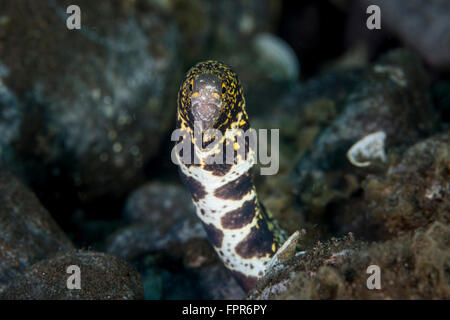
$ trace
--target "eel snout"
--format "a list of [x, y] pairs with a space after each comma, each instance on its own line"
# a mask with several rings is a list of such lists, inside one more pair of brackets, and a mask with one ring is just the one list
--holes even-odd
[[210, 74], [201, 74], [194, 81], [193, 91], [191, 98], [192, 113], [197, 126], [202, 131], [210, 129], [219, 116], [221, 110], [222, 102], [220, 91], [221, 87], [221, 81], [217, 76]]

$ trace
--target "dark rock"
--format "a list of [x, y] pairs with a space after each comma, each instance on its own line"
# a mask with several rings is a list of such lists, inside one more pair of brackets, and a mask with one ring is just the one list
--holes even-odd
[[381, 131], [386, 134], [386, 147], [388, 151], [394, 148], [411, 144], [414, 140], [431, 132], [437, 118], [436, 113], [432, 106], [428, 92], [429, 80], [418, 58], [409, 52], [401, 50], [397, 50], [389, 53], [373, 65], [367, 72], [361, 80], [361, 84], [349, 95], [342, 112], [338, 115], [331, 125], [320, 133], [307, 154], [298, 162], [293, 171], [292, 178], [295, 184], [295, 191], [299, 198], [300, 206], [309, 210], [311, 214], [317, 218], [323, 214], [329, 204], [349, 197], [360, 189], [360, 183], [367, 174], [382, 171], [386, 167], [376, 165], [365, 168], [359, 168], [352, 166], [347, 158], [346, 153], [354, 143], [371, 133]]
[[131, 223], [152, 223], [157, 225], [169, 222], [174, 223], [181, 218], [183, 219], [188, 216], [195, 216], [195, 209], [189, 192], [185, 186], [171, 183], [152, 182], [144, 185], [130, 194], [126, 201], [123, 215], [125, 220]]
[[[169, 228], [160, 227], [151, 223], [141, 224], [134, 224], [120, 229], [108, 237], [106, 245], [106, 252], [127, 260], [131, 259], [147, 252], [151, 252], [155, 251], [168, 249], [170, 244], [178, 244], [180, 245], [193, 238], [202, 238], [206, 239], [206, 235], [201, 224], [193, 221], [185, 220], [174, 224]], [[170, 222], [165, 223], [170, 225]]]
[[381, 10], [382, 29], [389, 29], [406, 44], [418, 51], [428, 64], [438, 69], [442, 69], [450, 70], [450, 3], [445, 0], [411, 0], [406, 3], [399, 1], [392, 1], [380, 0], [372, 1], [365, 0], [361, 2], [367, 5], [378, 5]]
[[143, 253], [161, 250], [168, 248], [169, 244], [174, 243], [182, 244], [191, 239], [196, 238], [206, 238], [206, 234], [204, 231], [200, 221], [197, 217], [188, 190], [181, 185], [167, 184], [157, 182], [147, 184], [139, 188], [130, 195], [126, 203], [124, 210], [124, 220], [131, 224], [118, 230], [107, 239], [106, 251], [109, 253], [125, 259], [131, 259]]
[[43, 208], [36, 196], [17, 180], [13, 175], [4, 172], [0, 172], [0, 292], [2, 292], [8, 282], [14, 281], [19, 276], [29, 267], [40, 260], [49, 258], [57, 254], [73, 249], [71, 242], [55, 222], [45, 208]]
[[[272, 99], [267, 98], [271, 91], [263, 92], [260, 87], [257, 95], [252, 97], [255, 103], [247, 105], [250, 120], [253, 128], [281, 129], [280, 133], [281, 172], [291, 166], [290, 161], [291, 157], [299, 157], [309, 148], [320, 131], [329, 126], [344, 107], [348, 95], [353, 92], [355, 88], [361, 80], [361, 72], [354, 70], [342, 72], [331, 72], [312, 79], [304, 83], [278, 84], [271, 83], [274, 87], [280, 87], [279, 93]], [[286, 159], [290, 164], [285, 164]]]
[[[279, 155], [280, 165], [279, 172], [273, 176], [262, 176], [255, 173], [254, 178], [260, 198], [266, 207], [280, 223], [282, 227], [290, 232], [297, 230], [299, 225], [304, 226], [304, 217], [295, 205], [295, 195], [291, 192], [294, 187], [293, 181], [288, 178], [294, 164], [292, 159], [300, 159], [313, 144], [318, 135], [333, 122], [344, 107], [349, 94], [353, 92], [361, 80], [361, 70], [348, 70], [346, 71], [332, 72], [321, 75], [302, 83], [287, 85], [272, 83], [272, 89], [264, 92], [258, 88], [259, 94], [255, 95], [253, 104], [248, 103], [248, 111], [252, 127], [256, 129], [262, 128], [279, 129]], [[274, 87], [279, 89], [278, 93], [270, 96], [274, 91]]]
[[[83, 201], [89, 201], [100, 196], [123, 195], [143, 179], [143, 164], [156, 154], [162, 137], [173, 122], [175, 108], [165, 107], [175, 103], [180, 68], [177, 57], [177, 29], [174, 23], [159, 10], [143, 10], [134, 2], [105, 2], [101, 7], [89, 1], [78, 1], [82, 14], [81, 30], [67, 30], [66, 25], [66, 9], [71, 1], [49, 1], [43, 2], [23, 1], [19, 3], [2, 2], [0, 9], [2, 17], [0, 61], [3, 69], [7, 72], [1, 91], [18, 100], [10, 99], [8, 115], [16, 121], [8, 123], [11, 128], [7, 142], [3, 137], [1, 144], [13, 145], [15, 160], [23, 163], [26, 178], [37, 188], [56, 188], [46, 192], [61, 192], [61, 182], [65, 182], [72, 193]], [[19, 133], [12, 130], [19, 119], [21, 124]], [[57, 179], [56, 187], [47, 185], [49, 179]], [[2, 101], [0, 107], [4, 113], [6, 106]]]
[[[275, 22], [279, 15], [280, 5], [275, 2], [266, 0], [260, 1], [255, 0], [243, 2], [236, 0], [219, 0], [213, 3], [206, 0], [193, 0], [188, 3], [181, 0], [174, 0], [170, 5], [165, 7], [166, 12], [175, 17], [177, 23], [180, 27], [183, 51], [183, 57], [187, 67], [197, 62], [198, 57], [204, 56], [206, 50], [208, 57], [215, 59], [220, 56], [224, 58], [231, 54], [240, 47], [246, 46], [249, 40], [257, 33], [271, 31], [275, 28]], [[232, 61], [223, 61], [232, 65]], [[233, 14], [224, 14], [224, 12], [229, 12]]]
[[[8, 286], [4, 291], [0, 298], [5, 299], [50, 299], [54, 300], [59, 299], [119, 300], [139, 299], [143, 299], [143, 290], [141, 280], [139, 274], [127, 263], [115, 257], [101, 253], [79, 250], [81, 251], [72, 251], [51, 259], [41, 261], [35, 264], [25, 271], [24, 274], [16, 278]], [[67, 272], [67, 268], [72, 265], [80, 267], [81, 289], [67, 289], [68, 278], [72, 275]]]

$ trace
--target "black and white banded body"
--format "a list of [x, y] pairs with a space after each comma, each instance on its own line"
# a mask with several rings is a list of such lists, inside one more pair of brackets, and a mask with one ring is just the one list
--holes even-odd
[[[252, 181], [252, 168], [254, 164], [254, 153], [248, 139], [241, 139], [243, 132], [250, 132], [250, 126], [245, 108], [245, 101], [242, 88], [236, 74], [227, 65], [214, 61], [206, 61], [196, 65], [189, 70], [180, 88], [178, 99], [177, 128], [184, 132], [184, 137], [189, 139], [191, 152], [186, 161], [186, 153], [176, 152], [180, 175], [184, 183], [190, 190], [194, 204], [212, 245], [227, 268], [232, 272], [243, 287], [248, 290], [253, 287], [257, 279], [263, 276], [272, 259], [279, 248], [281, 239], [272, 221], [267, 215], [263, 206], [258, 200], [257, 193]], [[227, 155], [235, 159], [231, 163], [225, 160]], [[209, 132], [212, 130], [220, 133], [221, 138]], [[211, 159], [223, 159], [222, 164]]]

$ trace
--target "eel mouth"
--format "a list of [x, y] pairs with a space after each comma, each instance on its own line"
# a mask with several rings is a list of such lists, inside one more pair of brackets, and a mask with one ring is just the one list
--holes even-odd
[[201, 74], [194, 81], [193, 92], [191, 96], [191, 102], [192, 112], [194, 119], [195, 126], [202, 132], [212, 127], [220, 115], [222, 105], [222, 101], [220, 93], [221, 85], [221, 81], [217, 76], [210, 74]]

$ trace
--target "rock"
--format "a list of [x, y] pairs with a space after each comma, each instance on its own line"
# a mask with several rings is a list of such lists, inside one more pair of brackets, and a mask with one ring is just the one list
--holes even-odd
[[[361, 74], [359, 70], [334, 71], [315, 77], [303, 83], [298, 82], [286, 84], [272, 82], [272, 87], [263, 92], [264, 85], [256, 91], [260, 93], [253, 96], [253, 103], [247, 99], [249, 117], [253, 129], [279, 129], [279, 170], [277, 174], [269, 176], [254, 174], [254, 180], [259, 197], [267, 209], [285, 230], [290, 234], [297, 230], [305, 227], [305, 217], [295, 204], [296, 198], [292, 191], [294, 187], [293, 182], [289, 177], [295, 159], [300, 159], [312, 144], [321, 131], [332, 123], [344, 106], [347, 97], [360, 82]], [[259, 173], [257, 165], [254, 172]]]
[[20, 127], [22, 123], [23, 115], [23, 105], [18, 100], [16, 96], [3, 83], [4, 78], [8, 76], [9, 72], [7, 68], [0, 63], [0, 163], [6, 163], [9, 165], [13, 165], [14, 153], [14, 149], [11, 144], [20, 136]]
[[399, 161], [390, 166], [385, 177], [378, 177], [370, 174], [363, 183], [364, 195], [366, 205], [361, 207], [348, 208], [349, 212], [353, 211], [356, 215], [365, 216], [365, 224], [378, 227], [378, 232], [386, 237], [390, 237], [410, 231], [430, 224], [435, 221], [448, 224], [449, 220], [450, 196], [450, 130], [416, 143], [399, 156]]
[[181, 218], [183, 219], [188, 216], [195, 216], [195, 208], [192, 202], [190, 194], [186, 187], [180, 184], [154, 182], [150, 182], [140, 187], [130, 194], [126, 201], [123, 215], [125, 220], [130, 223], [144, 223], [163, 224], [169, 220], [172, 224]]
[[[206, 241], [206, 235], [201, 224], [196, 222], [192, 222], [188, 220], [183, 220], [178, 223], [174, 223], [170, 228], [158, 226], [150, 223], [142, 224], [135, 224], [121, 228], [108, 237], [106, 244], [106, 252], [127, 260], [132, 259], [144, 253], [168, 249], [170, 245], [176, 244], [180, 245], [194, 238], [204, 238]], [[165, 223], [170, 225], [170, 222]]]
[[406, 44], [418, 51], [428, 64], [437, 69], [442, 69], [450, 70], [450, 5], [448, 1], [442, 0], [412, 0], [405, 3], [398, 1], [389, 1], [383, 0], [369, 1], [365, 0], [361, 2], [367, 5], [378, 5], [381, 10], [382, 27], [390, 30]]
[[[324, 243], [319, 242], [305, 253], [294, 258], [274, 272], [270, 273], [259, 282], [256, 289], [250, 295], [250, 299], [360, 299], [364, 300], [371, 299], [448, 299], [450, 295], [449, 275], [446, 271], [450, 262], [450, 255], [447, 249], [450, 244], [450, 229], [448, 225], [437, 221], [425, 228], [418, 229], [412, 234], [405, 235], [389, 241], [368, 244], [355, 239], [349, 236], [338, 239], [332, 239]], [[381, 273], [380, 290], [369, 290], [367, 286], [367, 280], [370, 275], [366, 271], [371, 264], [379, 267]]]
[[124, 210], [124, 220], [130, 224], [118, 230], [107, 239], [106, 251], [119, 257], [129, 260], [143, 253], [167, 249], [170, 244], [182, 244], [193, 238], [207, 238], [200, 221], [197, 217], [188, 190], [181, 185], [157, 182], [144, 185], [136, 190], [127, 199]]
[[[253, 300], [268, 299], [275, 299], [279, 296], [284, 295], [288, 298], [292, 298], [291, 296], [287, 296], [287, 292], [295, 292], [295, 299], [312, 299], [313, 294], [318, 291], [313, 282], [316, 277], [318, 272], [323, 266], [334, 265], [336, 261], [347, 260], [349, 256], [361, 248], [365, 243], [355, 240], [353, 236], [350, 234], [341, 238], [334, 238], [325, 242], [317, 241], [305, 252], [298, 252], [296, 256], [275, 267], [260, 280], [253, 291], [249, 293], [248, 297]], [[341, 281], [332, 280], [329, 286], [334, 286]]]
[[[275, 29], [275, 22], [278, 17], [281, 5], [275, 2], [266, 0], [260, 1], [253, 0], [243, 3], [237, 0], [218, 0], [214, 4], [206, 0], [194, 0], [187, 3], [181, 0], [175, 0], [165, 7], [167, 13], [175, 17], [177, 23], [180, 27], [183, 51], [183, 58], [187, 68], [198, 61], [198, 57], [207, 56], [214, 59], [221, 57], [226, 58], [241, 47], [245, 47], [252, 37], [256, 34], [264, 31], [269, 32]], [[223, 62], [233, 65], [232, 61], [227, 60]], [[222, 14], [225, 12], [231, 12], [234, 14]]]
[[216, 58], [219, 60], [226, 61], [237, 73], [244, 88], [245, 97], [250, 97], [250, 102], [254, 103], [252, 100], [254, 91], [263, 92], [270, 95], [271, 91], [279, 92], [278, 86], [287, 89], [298, 81], [300, 74], [300, 63], [294, 52], [288, 43], [274, 34], [266, 32], [262, 32], [254, 35], [249, 41], [249, 45], [238, 47], [228, 54], [223, 53]]
[[[353, 194], [360, 189], [362, 180], [369, 173], [381, 172], [387, 168], [381, 163], [364, 168], [353, 167], [345, 156], [352, 145], [367, 135], [380, 131], [386, 135], [386, 142], [385, 147], [387, 151], [410, 144], [416, 139], [432, 132], [437, 116], [432, 106], [428, 90], [429, 83], [428, 78], [418, 58], [409, 52], [401, 50], [396, 50], [387, 54], [378, 61], [365, 73], [360, 84], [348, 97], [343, 107], [342, 111], [326, 129], [320, 132], [313, 145], [295, 166], [292, 175], [300, 206], [310, 213], [310, 217], [319, 221], [329, 205], [342, 199], [347, 199]], [[334, 216], [331, 212], [330, 217]]]
[[299, 62], [292, 48], [285, 41], [280, 38], [268, 33], [262, 33], [255, 36], [253, 40], [253, 44], [254, 50], [257, 56], [259, 55], [260, 62], [255, 62], [261, 64], [260, 68], [267, 68], [266, 72], [269, 76], [271, 78], [276, 81], [294, 81], [298, 80], [300, 73], [300, 67]]
[[[89, 1], [78, 1], [82, 14], [82, 26], [80, 30], [67, 30], [65, 10], [71, 1], [50, 1], [43, 3], [24, 1], [19, 4], [1, 3], [0, 10], [2, 17], [0, 62], [7, 75], [3, 77], [2, 100], [10, 96], [8, 110], [3, 101], [0, 105], [3, 113], [7, 111], [10, 119], [8, 142], [3, 137], [0, 145], [14, 146], [14, 161], [20, 162], [25, 168], [24, 176], [38, 189], [48, 188], [44, 194], [70, 192], [72, 197], [79, 197], [81, 201], [90, 201], [101, 196], [123, 196], [142, 180], [144, 163], [155, 156], [162, 137], [173, 123], [175, 108], [167, 108], [167, 104], [174, 104], [180, 68], [176, 24], [160, 11], [138, 7], [138, 2], [108, 2], [101, 6], [94, 5]], [[13, 130], [20, 119], [21, 128], [19, 134]]]
[[357, 236], [372, 240], [380, 240], [391, 239], [437, 221], [445, 224], [449, 222], [448, 212], [450, 187], [448, 166], [450, 162], [449, 154], [450, 136], [448, 130], [417, 142], [406, 149], [401, 148], [391, 152], [389, 164], [384, 172], [370, 173], [361, 181], [359, 191], [350, 197], [334, 203], [327, 213], [333, 216], [333, 231], [338, 234], [351, 231]]
[[[96, 252], [79, 250], [69, 252], [51, 259], [44, 260], [34, 264], [12, 282], [6, 288], [0, 298], [5, 299], [26, 299], [77, 300], [81, 299], [98, 300], [126, 300], [143, 298], [143, 289], [139, 274], [127, 263], [113, 256]], [[79, 266], [81, 281], [80, 280], [81, 289], [67, 289], [67, 282], [71, 274], [67, 273], [67, 268], [72, 265]]]
[[49, 258], [69, 250], [73, 249], [73, 245], [32, 192], [16, 179], [12, 174], [0, 170], [0, 290], [1, 294], [8, 282], [12, 282], [33, 264], [41, 260]]
[[[351, 93], [361, 80], [361, 71], [352, 71], [331, 72], [311, 79], [304, 83], [277, 84], [272, 81], [272, 90], [263, 91], [264, 88], [253, 88], [251, 94], [253, 103], [248, 102], [247, 107], [252, 127], [256, 129], [263, 128], [280, 129], [280, 151], [282, 155], [280, 160], [301, 156], [311, 145], [319, 132], [330, 124], [342, 110], [347, 97]], [[268, 98], [272, 93], [274, 97]]]

